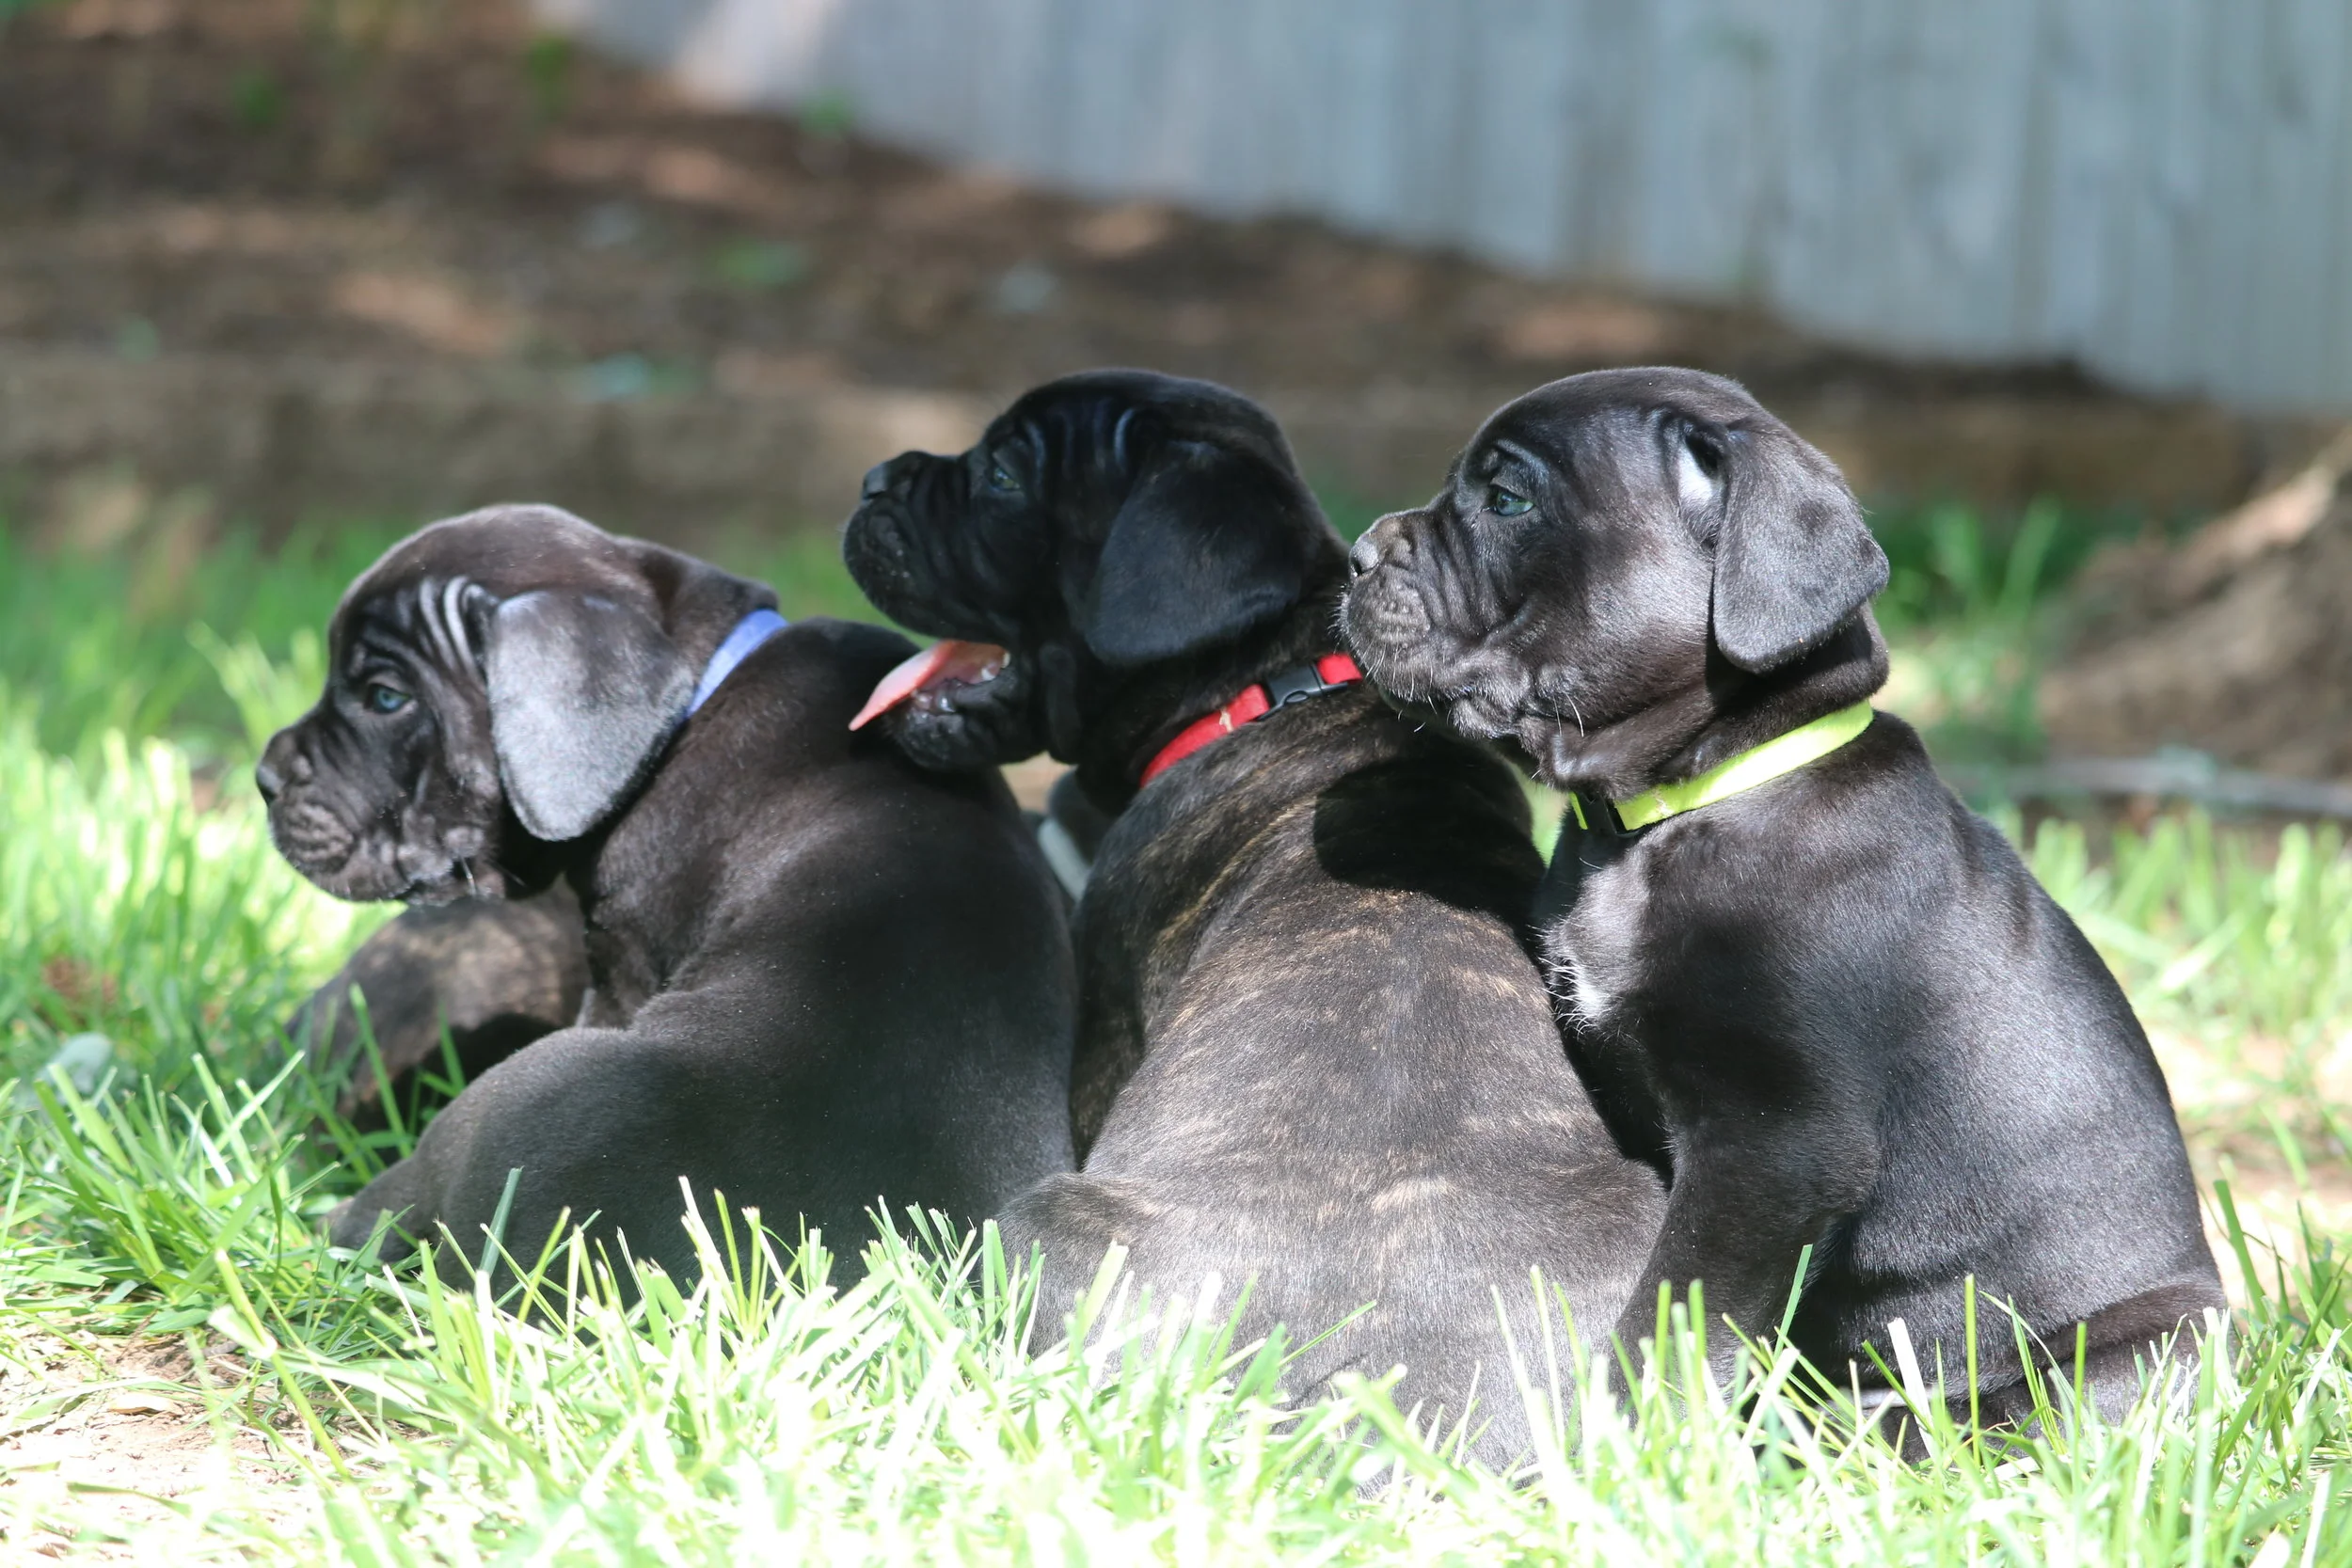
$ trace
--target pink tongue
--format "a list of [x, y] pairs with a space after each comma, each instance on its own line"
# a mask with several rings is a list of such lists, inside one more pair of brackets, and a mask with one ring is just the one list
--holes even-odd
[[903, 661], [884, 676], [849, 725], [852, 731], [863, 727], [874, 719], [907, 701], [920, 689], [950, 680], [974, 685], [986, 678], [993, 666], [1000, 667], [1007, 656], [1006, 650], [993, 644], [944, 640]]

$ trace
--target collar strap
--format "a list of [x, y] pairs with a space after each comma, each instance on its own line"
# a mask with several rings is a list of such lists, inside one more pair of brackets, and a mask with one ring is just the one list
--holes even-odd
[[743, 661], [789, 623], [772, 609], [760, 609], [744, 615], [717, 648], [704, 669], [683, 717], [691, 717]]
[[1159, 773], [1226, 735], [1274, 711], [1361, 680], [1364, 676], [1354, 659], [1343, 652], [1323, 655], [1311, 664], [1290, 668], [1245, 689], [1222, 706], [1190, 722], [1153, 756], [1141, 774], [1139, 784], [1148, 785]]
[[1634, 832], [1661, 820], [1712, 804], [1784, 775], [1829, 754], [1860, 736], [1870, 724], [1874, 711], [1867, 700], [1818, 719], [1742, 752], [1692, 779], [1649, 789], [1621, 800], [1588, 800], [1580, 792], [1569, 795], [1569, 812], [1580, 830], [1595, 832], [1593, 817], [1623, 832]]

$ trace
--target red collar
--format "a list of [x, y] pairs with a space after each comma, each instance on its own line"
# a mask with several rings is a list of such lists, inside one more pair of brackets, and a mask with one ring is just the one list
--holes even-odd
[[1362, 673], [1351, 657], [1342, 652], [1320, 656], [1312, 664], [1281, 671], [1263, 684], [1252, 684], [1222, 706], [1190, 722], [1153, 756], [1141, 774], [1139, 785], [1148, 785], [1158, 774], [1218, 738], [1278, 709], [1362, 679]]

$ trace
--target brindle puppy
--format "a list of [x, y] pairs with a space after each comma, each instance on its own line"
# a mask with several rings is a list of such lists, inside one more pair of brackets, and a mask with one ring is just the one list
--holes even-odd
[[[1368, 673], [1402, 702], [1425, 705], [1465, 735], [1516, 741], [1549, 784], [1578, 792], [1591, 832], [1567, 823], [1545, 887], [1543, 935], [1571, 1049], [1624, 1144], [1672, 1178], [1666, 1225], [1620, 1327], [1627, 1345], [1654, 1323], [1658, 1287], [1704, 1280], [1706, 1307], [1756, 1333], [1778, 1324], [1805, 1246], [1812, 1264], [1791, 1328], [1796, 1344], [1837, 1376], [1871, 1345], [1895, 1365], [1885, 1324], [1904, 1319], [1927, 1366], [1963, 1383], [1963, 1280], [2004, 1301], [2067, 1363], [2086, 1323], [2092, 1392], [2111, 1413], [2136, 1393], [2135, 1357], [2223, 1299], [2164, 1079], [2119, 986], [2000, 834], [1941, 786], [1913, 730], [1886, 714], [1828, 755], [1743, 792], [1629, 833], [1611, 807], [1863, 701], [1884, 680], [1886, 653], [1867, 606], [1887, 566], [1835, 467], [1729, 381], [1684, 370], [1639, 370], [1579, 375], [1530, 393], [1490, 419], [1427, 508], [1386, 517], [1357, 546], [1344, 624]], [[1987, 1307], [1980, 1380], [1996, 1418], [2026, 1405], [2009, 1322]]]
[[873, 472], [844, 543], [851, 573], [877, 605], [906, 625], [974, 643], [946, 643], [881, 691], [903, 746], [936, 762], [982, 767], [1051, 747], [1100, 809], [1113, 813], [1076, 917], [1083, 1000], [1073, 1107], [1085, 1165], [1015, 1200], [1000, 1221], [1013, 1249], [1037, 1245], [1057, 1292], [1085, 1286], [1114, 1241], [1160, 1299], [1189, 1299], [1212, 1273], [1231, 1288], [1254, 1278], [1244, 1332], [1321, 1333], [1366, 1303], [1373, 1311], [1305, 1356], [1300, 1382], [1406, 1367], [1401, 1399], [1459, 1418], [1477, 1386], [1488, 1458], [1517, 1454], [1528, 1433], [1498, 1321], [1499, 1291], [1525, 1348], [1536, 1337], [1528, 1271], [1539, 1267], [1588, 1326], [1613, 1323], [1655, 1232], [1661, 1198], [1653, 1173], [1618, 1154], [1564, 1056], [1539, 974], [1518, 940], [1540, 871], [1518, 784], [1481, 751], [1399, 720], [1359, 681], [1278, 706], [1137, 785], [1179, 732], [1259, 685], [1312, 692], [1311, 662], [1330, 650], [1345, 551], [1298, 476], [1282, 436], [1260, 408], [1222, 388], [1138, 372], [1103, 372], [1054, 381], [1021, 398], [961, 456], [905, 454]]
[[437, 1100], [428, 1092], [425, 1079], [442, 1069], [445, 1039], [463, 1079], [469, 1082], [529, 1043], [576, 1021], [588, 989], [588, 969], [579, 903], [560, 880], [545, 892], [524, 898], [416, 905], [372, 935], [296, 1012], [286, 1029], [314, 1082], [332, 1088], [334, 1112], [362, 1129], [382, 1128], [394, 1108], [410, 1123]]
[[922, 770], [884, 741], [848, 731], [857, 702], [909, 647], [880, 628], [819, 620], [776, 629], [769, 590], [659, 546], [612, 537], [550, 507], [504, 507], [434, 525], [395, 546], [348, 591], [330, 626], [330, 680], [316, 709], [273, 740], [258, 771], [278, 847], [303, 874], [339, 896], [434, 902], [526, 894], [562, 876], [579, 897], [593, 988], [577, 1024], [529, 1044], [474, 1082], [428, 1127], [414, 1151], [333, 1216], [334, 1240], [356, 1245], [387, 1215], [409, 1237], [444, 1227], [475, 1255], [514, 1170], [521, 1171], [504, 1243], [528, 1259], [566, 1212], [681, 1275], [694, 1266], [681, 1217], [681, 1176], [704, 1203], [753, 1204], [787, 1233], [797, 1213], [841, 1243], [862, 1235], [870, 1205], [925, 1203], [975, 1220], [1070, 1159], [1066, 1092], [1074, 986], [1059, 893], [999, 778]]

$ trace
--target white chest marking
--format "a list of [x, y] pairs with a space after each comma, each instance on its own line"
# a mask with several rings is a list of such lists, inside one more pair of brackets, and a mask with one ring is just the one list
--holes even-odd
[[[1574, 909], [1556, 923], [1547, 936], [1546, 957], [1552, 969], [1554, 993], [1565, 998], [1570, 1018], [1582, 1028], [1602, 1028], [1622, 998], [1640, 984], [1647, 884], [1636, 866], [1638, 849], [1601, 871], [1588, 873]], [[1560, 853], [1575, 853], [1573, 841], [1563, 844]]]

